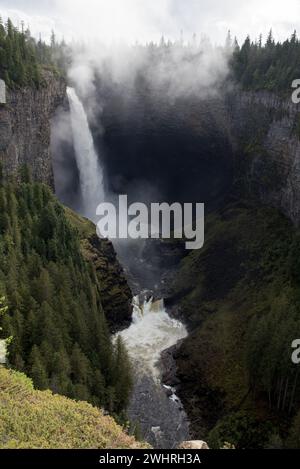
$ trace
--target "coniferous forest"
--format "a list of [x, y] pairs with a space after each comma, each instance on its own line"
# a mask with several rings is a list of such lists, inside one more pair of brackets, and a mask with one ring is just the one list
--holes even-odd
[[236, 40], [232, 43], [233, 51], [233, 55], [231, 61], [231, 70], [233, 78], [242, 85], [243, 89], [260, 90], [265, 90], [282, 94], [290, 93], [292, 83], [294, 79], [300, 76], [300, 43], [295, 30], [291, 37], [282, 42], [276, 42], [274, 38], [271, 30], [265, 42], [263, 40], [261, 34], [258, 40], [252, 41], [249, 35], [240, 47]]
[[25, 29], [24, 23], [22, 23], [21, 30], [15, 27], [10, 19], [4, 24], [0, 16], [0, 78], [4, 79], [8, 87], [19, 87], [31, 85], [39, 87], [43, 82], [41, 71], [46, 67], [57, 73], [64, 73], [64, 52], [66, 47], [63, 41], [58, 45], [54, 33], [52, 35], [50, 44], [46, 44], [41, 38], [37, 41], [32, 37], [29, 28]]
[[21, 184], [1, 181], [0, 190], [0, 284], [1, 296], [5, 297], [8, 310], [2, 321], [4, 337], [11, 336], [11, 344], [9, 348], [9, 361], [12, 367], [27, 374], [38, 389], [49, 389], [77, 400], [84, 400], [120, 416], [126, 407], [131, 385], [129, 363], [121, 338], [113, 345], [102, 307], [99, 292], [99, 283], [92, 264], [86, 262], [81, 253], [78, 233], [70, 223], [63, 207], [56, 199], [46, 185], [30, 182], [28, 171], [24, 170]]

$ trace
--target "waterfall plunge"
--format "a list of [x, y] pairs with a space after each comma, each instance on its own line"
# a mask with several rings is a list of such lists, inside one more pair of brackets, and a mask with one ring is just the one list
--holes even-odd
[[133, 321], [130, 327], [120, 333], [125, 343], [130, 356], [133, 362], [137, 365], [137, 369], [140, 374], [145, 374], [153, 377], [156, 382], [160, 381], [160, 372], [157, 364], [163, 351], [174, 345], [180, 340], [187, 336], [187, 332], [186, 328], [181, 322], [171, 318], [166, 311], [163, 300], [155, 301], [151, 300], [141, 302], [138, 296], [133, 299]]
[[73, 88], [67, 88], [67, 92], [70, 108], [74, 147], [77, 165], [79, 173], [82, 198], [82, 215], [94, 221], [96, 217], [96, 208], [104, 199], [103, 178], [103, 174], [94, 145], [93, 138], [90, 130], [86, 113], [82, 104]]

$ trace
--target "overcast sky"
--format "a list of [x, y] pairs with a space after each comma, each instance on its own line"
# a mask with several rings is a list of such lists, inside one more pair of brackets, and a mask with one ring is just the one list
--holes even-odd
[[182, 29], [185, 41], [189, 39], [195, 31], [200, 38], [201, 34], [209, 36], [213, 42], [223, 43], [228, 29], [241, 40], [249, 33], [253, 38], [258, 37], [260, 31], [266, 37], [268, 30], [272, 27], [276, 39], [283, 39], [291, 34], [294, 29], [300, 30], [300, 0], [119, 0], [0, 0], [0, 13], [5, 19], [8, 15], [16, 22], [23, 20], [30, 25], [32, 33], [37, 36], [40, 32], [44, 38], [48, 38], [52, 28], [56, 31], [59, 37], [64, 36], [68, 41], [79, 38], [85, 40], [96, 38], [107, 42], [122, 41], [127, 42], [157, 40], [162, 34], [167, 38], [174, 39], [179, 38]]

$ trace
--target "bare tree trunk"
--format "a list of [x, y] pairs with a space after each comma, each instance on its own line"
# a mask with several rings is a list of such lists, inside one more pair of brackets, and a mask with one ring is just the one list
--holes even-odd
[[288, 411], [289, 413], [290, 414], [292, 410], [295, 396], [296, 389], [297, 385], [297, 381], [299, 373], [299, 366], [295, 374], [295, 378], [293, 388], [292, 390], [290, 402]]
[[281, 378], [280, 383], [278, 395], [277, 408], [278, 411], [280, 408], [281, 399], [281, 395], [283, 384], [283, 378]]
[[288, 389], [289, 379], [287, 376], [286, 382], [284, 394], [282, 406], [282, 410], [286, 409], [285, 408], [287, 396]]

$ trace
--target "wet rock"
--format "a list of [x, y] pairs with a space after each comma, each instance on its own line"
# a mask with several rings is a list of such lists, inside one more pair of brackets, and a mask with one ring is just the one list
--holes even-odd
[[174, 392], [172, 387], [171, 387], [167, 385], [163, 385], [164, 391], [165, 389], [166, 395], [170, 398], [171, 398]]
[[149, 376], [142, 375], [136, 377], [132, 396], [128, 411], [129, 418], [132, 423], [137, 425], [143, 438], [155, 448], [160, 449], [174, 449], [180, 442], [189, 438], [189, 422], [180, 402], [175, 402], [169, 398], [163, 387], [156, 382]]
[[180, 385], [180, 381], [177, 375], [177, 368], [175, 359], [178, 351], [182, 342], [181, 340], [177, 344], [163, 351], [161, 355], [161, 359], [159, 365], [162, 372], [162, 382], [166, 385], [175, 388]]

